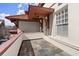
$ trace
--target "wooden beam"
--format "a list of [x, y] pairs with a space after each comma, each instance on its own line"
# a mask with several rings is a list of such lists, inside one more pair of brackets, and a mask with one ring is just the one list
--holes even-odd
[[39, 3], [38, 7], [39, 5], [39, 7], [43, 7], [45, 3]]
[[49, 8], [50, 8], [56, 4], [57, 3], [53, 3]]

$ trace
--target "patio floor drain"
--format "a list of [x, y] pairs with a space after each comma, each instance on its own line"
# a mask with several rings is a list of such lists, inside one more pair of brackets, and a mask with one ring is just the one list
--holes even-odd
[[24, 40], [22, 43], [20, 50], [18, 54], [18, 56], [34, 56], [34, 53], [30, 40]]

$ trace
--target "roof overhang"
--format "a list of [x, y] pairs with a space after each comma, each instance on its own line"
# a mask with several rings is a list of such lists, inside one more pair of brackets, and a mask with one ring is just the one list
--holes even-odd
[[36, 19], [31, 19], [30, 20], [29, 15], [25, 14], [21, 15], [17, 15], [9, 16], [4, 17], [12, 21], [25, 21], [34, 22], [38, 22], [40, 20]]
[[28, 12], [24, 12], [27, 14], [17, 15], [11, 16], [7, 16], [4, 18], [10, 19], [12, 21], [16, 20], [19, 21], [38, 21], [42, 18], [47, 16], [54, 12], [54, 9], [50, 8], [48, 8], [36, 6], [29, 5], [29, 11]]
[[22, 19], [27, 20], [29, 19], [27, 14], [22, 14], [24, 15], [18, 15], [8, 16], [4, 17], [11, 20], [24, 20]]
[[36, 16], [36, 18], [41, 16], [44, 17], [49, 15], [54, 12], [54, 9], [50, 8], [41, 7], [35, 6], [30, 5], [29, 12], [29, 17], [31, 18], [35, 18]]

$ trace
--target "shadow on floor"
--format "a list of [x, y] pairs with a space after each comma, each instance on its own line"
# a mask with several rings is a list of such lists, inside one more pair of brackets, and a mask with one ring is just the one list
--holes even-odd
[[68, 54], [62, 50], [58, 48], [50, 43], [43, 39], [37, 39], [35, 40], [24, 40], [22, 43], [18, 56], [69, 56], [69, 54]]

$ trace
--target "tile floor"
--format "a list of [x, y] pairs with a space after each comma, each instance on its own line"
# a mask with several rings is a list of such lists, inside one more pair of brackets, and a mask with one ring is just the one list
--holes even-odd
[[48, 42], [43, 39], [36, 39], [38, 40], [34, 39], [36, 40], [24, 40], [21, 46], [18, 56], [69, 56], [69, 54], [68, 54], [62, 50], [60, 49]]

